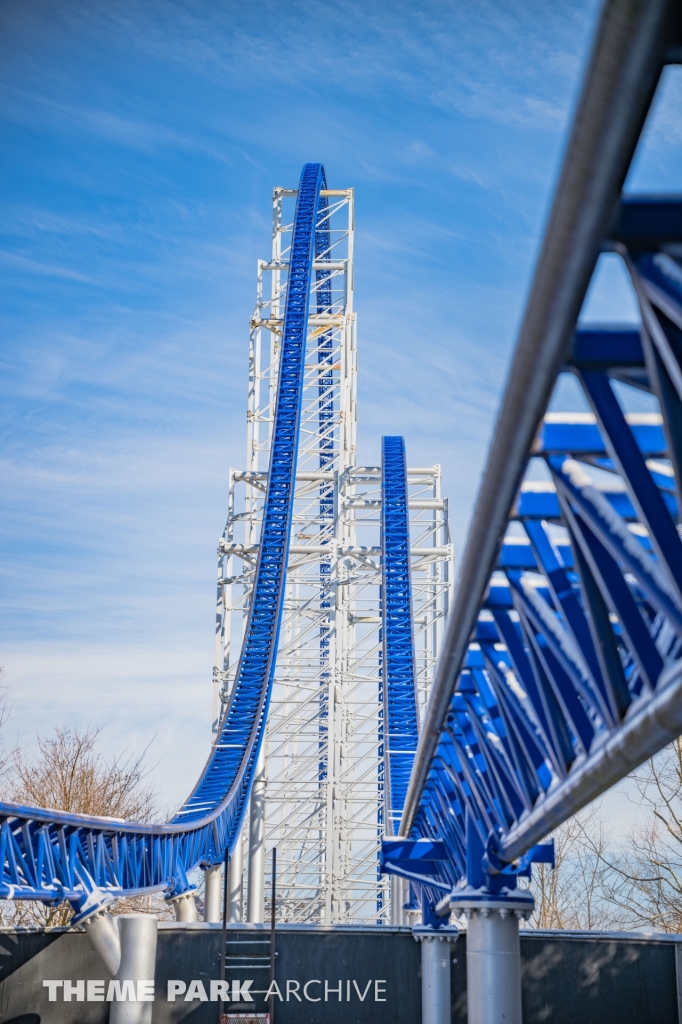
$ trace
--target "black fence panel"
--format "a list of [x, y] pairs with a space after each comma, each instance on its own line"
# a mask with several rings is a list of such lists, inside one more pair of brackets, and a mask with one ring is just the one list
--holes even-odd
[[[369, 929], [292, 927], [277, 929], [275, 1024], [419, 1024], [421, 1017], [420, 946], [408, 929], [377, 928]], [[521, 934], [524, 1024], [678, 1024], [675, 939], [557, 932]], [[5, 931], [0, 931], [0, 1024], [106, 1024], [110, 1006], [105, 1000], [110, 977], [84, 932]], [[162, 925], [159, 930], [153, 1024], [218, 1024], [219, 1002], [211, 1000], [211, 981], [220, 978], [221, 926], [201, 925]], [[269, 973], [258, 959], [250, 956], [250, 943], [267, 937], [267, 927], [228, 928], [229, 950], [243, 959], [227, 973], [232, 1000], [223, 1007], [231, 1013], [264, 1012]], [[452, 947], [452, 1024], [466, 1024], [466, 934], [462, 934]], [[71, 998], [65, 1001], [65, 980]], [[50, 987], [44, 981], [63, 982]]]

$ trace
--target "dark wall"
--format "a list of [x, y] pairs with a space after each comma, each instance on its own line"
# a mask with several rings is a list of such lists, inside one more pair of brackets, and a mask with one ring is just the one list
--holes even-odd
[[525, 1024], [545, 1022], [553, 1024], [678, 1024], [677, 989], [674, 942], [627, 938], [612, 939], [567, 937], [557, 933], [555, 937], [535, 936], [521, 939], [523, 1011]]
[[[678, 1024], [674, 942], [624, 936], [620, 938], [575, 936], [565, 933], [545, 933], [521, 938], [524, 1024]], [[290, 1001], [276, 1002], [276, 1024], [419, 1024], [421, 1018], [420, 947], [407, 929], [280, 929], [277, 934], [276, 978], [284, 997], [290, 981]], [[108, 1003], [49, 1001], [43, 979], [110, 979], [83, 932], [15, 932], [7, 930], [0, 932], [0, 1024], [104, 1024], [108, 1017]], [[153, 1024], [186, 1021], [190, 1024], [218, 1024], [218, 1003], [185, 1000], [180, 994], [175, 1002], [167, 1002], [167, 980], [202, 981], [208, 994], [210, 978], [220, 978], [220, 926], [173, 926], [159, 928]], [[257, 1010], [265, 1009], [261, 995], [268, 982], [268, 971], [250, 952], [264, 952], [250, 943], [268, 934], [256, 929], [230, 929], [231, 953], [245, 958], [227, 976], [251, 980]], [[452, 948], [453, 1024], [466, 1024], [466, 938], [463, 934]], [[318, 1003], [294, 997], [297, 981], [301, 998], [305, 982], [312, 981], [307, 994]], [[254, 1004], [229, 1004], [232, 1012], [244, 1012]], [[329, 992], [324, 1000], [324, 981]]]

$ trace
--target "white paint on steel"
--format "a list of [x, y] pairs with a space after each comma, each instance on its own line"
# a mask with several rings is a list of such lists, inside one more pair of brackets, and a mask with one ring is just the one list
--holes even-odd
[[230, 858], [228, 869], [227, 916], [227, 922], [238, 923], [243, 921], [243, 861], [244, 837], [242, 832], [239, 838]]
[[142, 990], [139, 983], [154, 982], [157, 938], [157, 917], [151, 914], [127, 914], [118, 916], [118, 922], [121, 945], [121, 959], [119, 968], [115, 976], [116, 980], [133, 982], [137, 1001], [112, 1001], [109, 1019], [110, 1024], [151, 1024], [154, 1001], [139, 1000]]
[[262, 923], [264, 919], [265, 822], [266, 771], [264, 750], [262, 746], [258, 759], [250, 798], [248, 876], [247, 922]]
[[220, 922], [222, 917], [222, 879], [223, 869], [221, 863], [213, 866], [204, 871], [205, 890], [204, 897], [204, 921], [209, 922]]
[[[356, 466], [357, 378], [356, 317], [353, 308], [353, 191], [330, 191], [331, 308], [320, 314], [314, 293], [311, 302], [293, 522], [283, 614], [268, 726], [266, 845], [278, 849], [278, 917], [281, 921], [315, 923], [388, 923], [390, 916], [389, 878], [376, 879], [384, 796], [378, 752], [381, 618], [380, 466]], [[251, 322], [249, 349], [246, 468], [229, 472], [228, 520], [219, 544], [214, 685], [214, 733], [233, 682], [251, 597], [268, 468], [295, 192], [276, 188], [273, 199], [273, 236], [271, 257], [258, 263], [257, 303]], [[417, 686], [422, 714], [430, 690], [449, 596], [453, 556], [449, 535], [447, 505], [440, 492], [440, 466], [408, 468], [412, 544]], [[325, 435], [332, 448], [320, 445], [320, 403], [328, 398], [333, 404]], [[235, 890], [239, 854], [232, 853], [230, 892]], [[322, 499], [331, 497], [331, 516]]]
[[103, 910], [83, 920], [83, 925], [93, 947], [100, 956], [112, 976], [116, 974], [121, 960], [121, 948], [119, 932], [117, 922], [107, 910]]
[[186, 892], [175, 897], [170, 900], [175, 911], [177, 921], [182, 922], [194, 922], [198, 920], [198, 912], [193, 892]]

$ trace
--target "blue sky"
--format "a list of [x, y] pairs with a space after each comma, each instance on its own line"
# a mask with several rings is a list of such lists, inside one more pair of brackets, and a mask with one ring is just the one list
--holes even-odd
[[[0, 225], [2, 635], [1, 657], [13, 707], [5, 741], [30, 744], [36, 729], [77, 722], [102, 726], [106, 750], [141, 750], [150, 740], [154, 779], [167, 802], [179, 802], [204, 761], [210, 726], [215, 547], [226, 513], [226, 470], [244, 463], [247, 329], [255, 297], [255, 261], [268, 254], [271, 188], [294, 185], [305, 160], [323, 160], [331, 186], [356, 189], [356, 292], [360, 355], [359, 416], [360, 461], [377, 462], [381, 433], [404, 433], [412, 464], [442, 462], [457, 547], [461, 547], [599, 6], [592, 0], [552, 4], [538, 0], [465, 0], [442, 2], [211, 0], [3, 0], [0, 10], [0, 118], [2, 122]], [[682, 166], [682, 88], [676, 68], [668, 73], [631, 178], [634, 189], [679, 190]], [[608, 259], [590, 299], [591, 312], [612, 318], [633, 316], [631, 297]]]

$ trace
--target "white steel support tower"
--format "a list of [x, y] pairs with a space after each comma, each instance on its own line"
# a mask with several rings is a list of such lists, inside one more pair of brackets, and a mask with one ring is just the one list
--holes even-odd
[[[378, 874], [377, 855], [383, 828], [383, 768], [381, 750], [381, 551], [380, 546], [381, 467], [356, 467], [356, 318], [353, 309], [353, 190], [326, 190], [327, 209], [321, 213], [309, 318], [303, 407], [288, 574], [266, 746], [266, 847], [278, 847], [278, 912], [282, 920], [325, 923], [389, 921], [388, 882]], [[249, 608], [267, 474], [294, 205], [297, 192], [279, 188], [274, 190], [272, 256], [258, 263], [257, 303], [250, 331], [246, 470], [230, 470], [228, 518], [218, 553], [214, 728], [233, 684], [246, 616]], [[448, 599], [452, 557], [446, 505], [440, 490], [440, 466], [408, 469], [412, 529], [412, 570], [419, 698], [423, 710], [433, 676]]]

